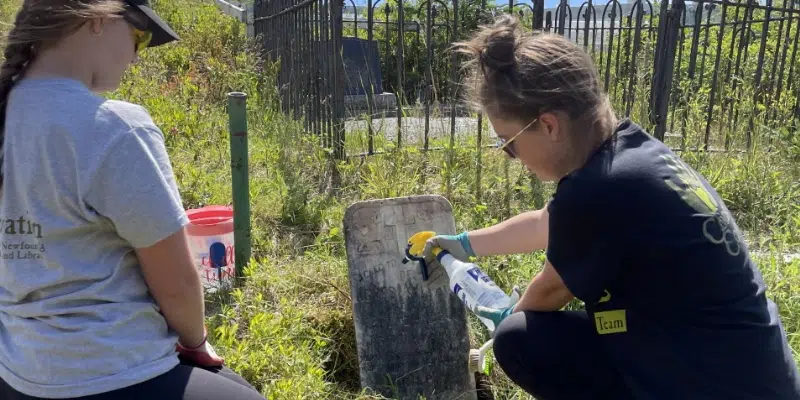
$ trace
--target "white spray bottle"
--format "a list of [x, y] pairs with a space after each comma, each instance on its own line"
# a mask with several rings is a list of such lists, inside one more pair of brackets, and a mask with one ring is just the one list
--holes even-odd
[[[501, 309], [512, 306], [519, 298], [519, 293], [515, 290], [511, 297], [495, 284], [493, 280], [487, 275], [475, 264], [458, 260], [445, 250], [440, 248], [433, 248], [433, 254], [444, 268], [449, 278], [449, 287], [469, 310], [474, 311], [477, 305], [489, 308]], [[413, 235], [408, 242], [405, 262], [412, 260], [419, 261], [422, 271], [423, 279], [427, 279], [427, 266], [422, 254], [427, 240], [434, 236], [435, 232], [425, 231]], [[471, 349], [469, 355], [469, 369], [471, 373], [480, 371], [489, 374], [489, 367], [486, 362], [486, 354], [493, 344], [493, 339], [491, 339], [478, 349]], [[493, 333], [496, 328], [492, 321], [479, 315], [475, 314], [484, 325]]]

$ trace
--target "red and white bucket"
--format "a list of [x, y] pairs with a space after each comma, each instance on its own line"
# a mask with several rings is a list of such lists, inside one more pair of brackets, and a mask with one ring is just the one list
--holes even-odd
[[187, 229], [190, 247], [197, 268], [204, 286], [212, 291], [216, 290], [223, 282], [227, 287], [235, 275], [233, 209], [229, 206], [210, 205], [197, 209], [186, 210], [190, 223]]

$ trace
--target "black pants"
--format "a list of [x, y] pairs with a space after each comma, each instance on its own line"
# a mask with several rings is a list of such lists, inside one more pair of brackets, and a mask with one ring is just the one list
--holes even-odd
[[608, 399], [619, 400], [631, 398], [625, 391], [620, 373], [608, 366], [594, 330], [594, 325], [585, 312], [573, 311], [553, 312], [520, 312], [512, 314], [502, 322], [495, 333], [493, 349], [495, 358], [502, 369], [511, 380], [538, 400], [565, 400], [590, 399], [597, 400]]
[[[203, 368], [195, 366], [182, 359], [181, 364], [164, 374], [145, 382], [110, 392], [77, 398], [81, 400], [216, 400], [224, 399], [237, 400], [261, 400], [265, 399], [245, 380], [227, 367], [217, 368]], [[0, 400], [46, 400], [19, 393], [2, 380], [0, 380]]]

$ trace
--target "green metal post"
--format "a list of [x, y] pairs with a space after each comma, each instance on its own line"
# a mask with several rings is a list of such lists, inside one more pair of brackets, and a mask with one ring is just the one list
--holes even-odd
[[239, 92], [228, 93], [228, 107], [231, 157], [232, 189], [234, 216], [234, 235], [236, 274], [236, 278], [242, 278], [244, 266], [249, 262], [251, 254], [251, 235], [249, 189], [249, 174], [248, 141], [246, 106], [247, 94]]

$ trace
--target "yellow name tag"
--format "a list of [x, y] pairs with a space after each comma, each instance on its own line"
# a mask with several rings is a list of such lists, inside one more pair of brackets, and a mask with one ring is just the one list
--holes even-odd
[[625, 332], [627, 331], [626, 314], [626, 310], [613, 310], [611, 311], [607, 311], [595, 313], [595, 320], [597, 332], [600, 334], [607, 334]]

